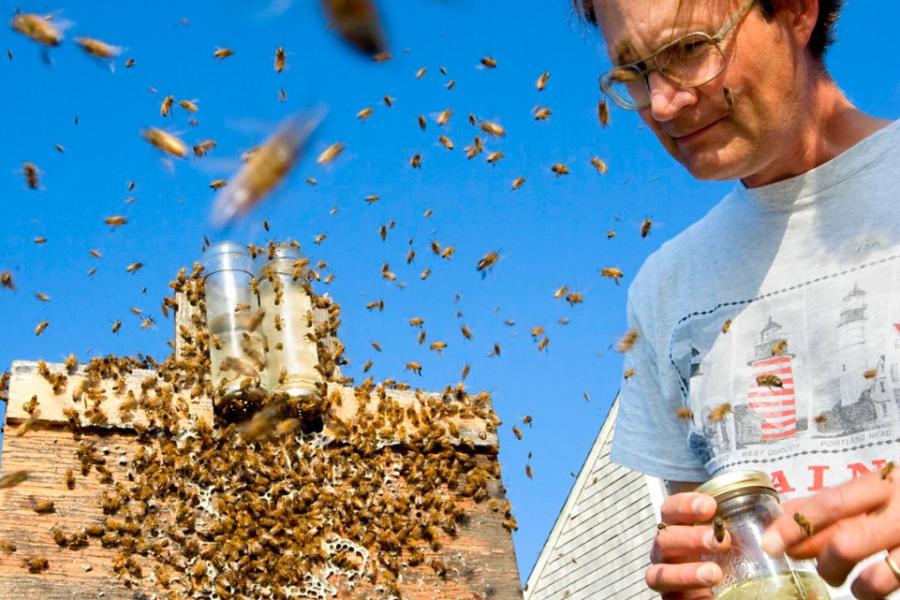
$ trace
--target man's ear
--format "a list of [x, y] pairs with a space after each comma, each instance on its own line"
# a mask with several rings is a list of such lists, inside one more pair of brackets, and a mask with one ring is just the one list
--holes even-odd
[[777, 8], [775, 18], [781, 21], [788, 32], [790, 32], [796, 45], [801, 48], [807, 48], [817, 21], [819, 12], [819, 0], [778, 0], [775, 4]]

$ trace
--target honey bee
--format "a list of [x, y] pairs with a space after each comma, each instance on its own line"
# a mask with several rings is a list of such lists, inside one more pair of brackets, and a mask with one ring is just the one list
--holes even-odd
[[642, 238], [646, 238], [649, 234], [651, 230], [652, 225], [652, 221], [648, 218], [642, 222], [641, 230], [640, 233]]
[[230, 57], [234, 54], [233, 50], [229, 48], [217, 48], [213, 53], [213, 57], [220, 60]]
[[822, 424], [826, 423], [828, 419], [827, 415], [823, 414], [819, 414], [814, 417], [814, 422], [818, 424]]
[[676, 408], [676, 416], [680, 419], [688, 420], [693, 418], [693, 413], [691, 409], [685, 406], [681, 406]]
[[126, 268], [127, 273], [133, 273], [142, 268], [144, 263], [140, 262], [130, 263]]
[[370, 370], [373, 365], [373, 361], [369, 358], [364, 364], [362, 368], [362, 373], [366, 373]]
[[761, 374], [756, 377], [756, 382], [758, 386], [765, 386], [772, 387], [783, 388], [783, 382], [777, 375], [769, 373], [771, 374]]
[[187, 147], [184, 142], [172, 134], [157, 128], [148, 128], [142, 131], [142, 135], [145, 140], [161, 151], [168, 153], [179, 158], [184, 158], [187, 154]]
[[734, 103], [734, 96], [733, 92], [729, 86], [723, 86], [723, 94], [727, 105], [729, 109], [733, 107]]
[[179, 101], [179, 106], [186, 111], [190, 113], [196, 113], [199, 109], [196, 103], [196, 100], [189, 100], [183, 99]]
[[0, 489], [6, 489], [14, 487], [22, 483], [28, 479], [29, 472], [25, 470], [19, 470], [3, 475], [0, 479]]
[[405, 369], [410, 371], [420, 376], [421, 376], [422, 366], [421, 364], [415, 361], [411, 361], [406, 364]]
[[286, 65], [286, 54], [285, 50], [282, 46], [278, 46], [275, 52], [274, 65], [274, 69], [277, 73], [281, 73], [284, 69]]
[[7, 556], [15, 552], [17, 548], [15, 544], [7, 540], [0, 540], [0, 553], [1, 553]]
[[377, 341], [373, 340], [371, 343], [372, 346], [376, 351], [381, 352], [382, 348], [381, 344]]
[[668, 526], [666, 523], [661, 521], [657, 526], [658, 531], [660, 531], [665, 530]]
[[724, 321], [722, 325], [721, 330], [723, 334], [727, 333], [730, 327], [732, 322], [731, 319], [728, 319]]
[[428, 218], [432, 215], [433, 211], [431, 208], [429, 208], [423, 213], [423, 217], [427, 219]]
[[471, 367], [469, 363], [465, 363], [461, 371], [461, 379], [465, 380], [467, 377], [470, 371]]
[[424, 323], [424, 319], [420, 317], [414, 317], [410, 319], [409, 320], [409, 325], [415, 327], [419, 327], [423, 325]]
[[453, 142], [449, 138], [444, 135], [440, 135], [438, 139], [441, 144], [448, 150], [453, 150], [454, 146]]
[[523, 176], [518, 176], [512, 183], [511, 187], [514, 191], [515, 190], [519, 189], [526, 180], [527, 179]]
[[513, 427], [512, 425], [512, 430], [515, 436], [518, 440], [522, 440], [523, 436], [520, 428], [519, 427], [514, 425]]
[[47, 238], [43, 236], [38, 236], [33, 239], [34, 243], [37, 244], [43, 244], [47, 242]]
[[876, 377], [878, 373], [878, 369], [867, 369], [863, 374], [863, 376], [867, 379], [872, 379]]
[[605, 267], [600, 270], [600, 275], [605, 277], [609, 277], [615, 281], [616, 285], [619, 285], [621, 279], [624, 275], [622, 271], [618, 268], [614, 267]]
[[886, 463], [882, 468], [879, 473], [880, 473], [880, 480], [887, 480], [892, 472], [895, 466], [892, 461]]
[[544, 350], [547, 346], [549, 343], [549, 338], [545, 337], [543, 338], [538, 342], [537, 349], [539, 352]]
[[36, 556], [27, 560], [26, 564], [30, 573], [39, 573], [44, 571], [49, 568], [49, 562], [47, 558], [42, 556]]
[[22, 34], [39, 43], [49, 46], [57, 46], [61, 44], [63, 37], [61, 32], [50, 22], [48, 18], [33, 14], [18, 14], [13, 17], [11, 25], [14, 30]]
[[57, 152], [62, 153], [66, 152], [65, 151], [65, 147], [61, 144], [54, 144], [54, 148], [55, 148]]
[[494, 266], [499, 260], [500, 256], [497, 251], [491, 251], [484, 255], [477, 263], [476, 270], [484, 274], [486, 270], [487, 270]]
[[357, 112], [356, 116], [359, 120], [364, 121], [370, 117], [374, 113], [374, 109], [370, 107], [366, 107]]
[[583, 294], [576, 292], [571, 292], [566, 295], [566, 301], [571, 305], [579, 304], [583, 302]]
[[805, 516], [798, 512], [795, 512], [793, 516], [794, 520], [801, 528], [807, 537], [812, 536], [814, 532], [814, 528], [812, 524]]
[[617, 352], [624, 353], [630, 351], [633, 347], [639, 335], [637, 329], [630, 329], [619, 339], [617, 346]]
[[730, 403], [723, 403], [713, 408], [709, 414], [708, 420], [712, 422], [719, 422], [729, 413], [733, 412], [732, 407]]
[[598, 119], [601, 125], [605, 127], [609, 125], [610, 120], [609, 115], [609, 111], [607, 103], [604, 97], [598, 103]]
[[453, 109], [446, 109], [439, 113], [436, 119], [437, 124], [443, 126], [449, 121], [453, 114]]
[[489, 56], [486, 56], [480, 59], [481, 64], [487, 68], [492, 69], [497, 67], [497, 63], [495, 59]]
[[502, 159], [504, 155], [502, 151], [494, 151], [487, 154], [486, 160], [489, 164], [493, 164], [497, 162]]
[[43, 320], [36, 325], [34, 332], [36, 336], [40, 336], [44, 330], [49, 326], [49, 320]]
[[39, 300], [45, 302], [49, 302], [50, 298], [46, 293], [40, 292], [35, 293], [35, 297]]
[[533, 473], [532, 468], [530, 465], [526, 464], [525, 468], [526, 476], [530, 479], [534, 478], [533, 477]]
[[543, 72], [536, 81], [536, 87], [538, 91], [543, 91], [545, 88], [550, 78], [551, 74], [548, 72]]
[[118, 333], [119, 329], [120, 329], [122, 324], [120, 320], [116, 320], [112, 326], [112, 333], [114, 334]]
[[445, 85], [445, 86], [448, 90], [452, 90], [455, 86], [455, 80], [449, 80]]
[[36, 165], [30, 162], [25, 162], [23, 165], [23, 172], [27, 184], [30, 189], [39, 189], [39, 170]]
[[36, 513], [43, 514], [47, 514], [55, 511], [54, 502], [50, 500], [46, 499], [39, 499], [34, 503], [33, 509]]
[[430, 349], [436, 351], [440, 353], [447, 347], [447, 343], [443, 341], [435, 341], [430, 344]]
[[424, 66], [417, 70], [417, 71], [415, 75], [417, 79], [421, 79], [424, 76], [427, 71], [427, 67]]
[[634, 369], [630, 368], [629, 368], [625, 370], [623, 374], [623, 378], [627, 380], [627, 379], [631, 378], [634, 374]]
[[381, 62], [390, 58], [387, 52], [384, 35], [374, 3], [370, 0], [323, 0], [323, 5], [331, 25], [343, 40], [359, 51], [372, 56], [376, 61]]
[[715, 540], [720, 544], [724, 541], [726, 529], [725, 528], [725, 521], [720, 516], [716, 516], [713, 520], [712, 526]]
[[210, 182], [209, 187], [212, 189], [217, 190], [222, 188], [228, 185], [227, 180], [221, 179], [217, 179]]
[[413, 168], [420, 168], [421, 166], [421, 158], [420, 154], [415, 154], [410, 160], [410, 166]]
[[545, 120], [550, 117], [552, 113], [551, 109], [544, 107], [535, 107], [533, 111], [535, 120]]
[[473, 336], [472, 332], [468, 326], [466, 325], [462, 325], [460, 329], [462, 334], [465, 339], [470, 340], [471, 340]]
[[485, 132], [495, 137], [502, 137], [506, 135], [506, 131], [502, 126], [495, 122], [484, 120], [480, 121], [480, 129]]
[[783, 354], [787, 349], [788, 344], [786, 339], [782, 339], [777, 342], [772, 346], [771, 351], [771, 356], [777, 356]]
[[388, 52], [381, 52], [372, 56], [373, 61], [378, 63], [385, 62], [391, 59], [392, 55]]
[[558, 176], [565, 175], [569, 174], [570, 171], [566, 165], [562, 163], [553, 164], [551, 168], [552, 172]]
[[488, 357], [495, 356], [500, 357], [502, 349], [500, 345], [500, 344], [495, 342], [493, 345], [491, 353], [488, 354]]
[[384, 301], [381, 299], [369, 302], [365, 307], [370, 310], [378, 309], [379, 311], [383, 311], [384, 307]]
[[[104, 219], [104, 223], [111, 226], [121, 226], [127, 223], [127, 218], [123, 216], [111, 216]], [[96, 255], [93, 253], [97, 251], [91, 251], [92, 256], [95, 256], [95, 258], [100, 258], [98, 251]]]
[[104, 59], [111, 59], [117, 57], [122, 51], [121, 47], [114, 46], [95, 38], [83, 37], [75, 38], [75, 43], [91, 56]]
[[336, 159], [344, 150], [344, 143], [338, 142], [329, 146], [318, 156], [317, 161], [319, 164], [324, 165], [329, 163]]
[[128, 58], [125, 63], [125, 68], [132, 68], [135, 64], [135, 60], [132, 58]]
[[383, 101], [388, 108], [391, 108], [393, 104], [393, 99], [390, 95], [386, 95], [383, 97]]

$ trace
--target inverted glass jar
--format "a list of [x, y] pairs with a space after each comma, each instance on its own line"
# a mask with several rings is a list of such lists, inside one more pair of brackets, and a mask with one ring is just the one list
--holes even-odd
[[316, 344], [312, 302], [306, 277], [306, 262], [299, 251], [286, 244], [278, 244], [270, 254], [271, 258], [259, 271], [260, 305], [265, 314], [262, 324], [262, 330], [268, 342], [269, 353], [267, 361], [268, 387], [271, 392], [283, 393], [295, 398], [311, 398], [317, 396], [322, 377], [318, 370], [318, 352]]
[[204, 259], [207, 326], [210, 338], [209, 342], [211, 378], [216, 394], [214, 405], [217, 413], [249, 411], [256, 398], [265, 392], [266, 357], [258, 299], [251, 289], [252, 263], [247, 251], [237, 243], [226, 241], [214, 244], [206, 250]]
[[772, 522], [783, 514], [778, 495], [767, 474], [759, 471], [735, 471], [713, 478], [697, 488], [696, 492], [708, 494], [717, 501], [716, 521], [730, 534], [732, 547], [730, 551], [703, 558], [717, 563], [722, 568], [723, 578], [720, 584], [712, 589], [716, 600], [830, 600], [829, 587], [818, 575], [812, 561], [791, 559], [785, 555], [771, 556], [762, 550], [761, 542], [763, 533]]

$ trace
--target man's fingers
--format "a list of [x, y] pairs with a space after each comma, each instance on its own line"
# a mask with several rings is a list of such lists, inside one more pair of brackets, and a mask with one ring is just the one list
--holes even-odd
[[[851, 587], [851, 591], [854, 597], [863, 600], [880, 600], [900, 588], [900, 580], [891, 570], [886, 561], [882, 560], [867, 567], [854, 581]], [[900, 561], [900, 549], [895, 549], [889, 554], [895, 562]]]
[[816, 532], [810, 537], [804, 539], [796, 545], [789, 547], [786, 551], [790, 557], [797, 559], [811, 559], [815, 558], [821, 553], [823, 548], [830, 540], [837, 530], [836, 526], [834, 524], [826, 529]]
[[704, 494], [688, 492], [673, 495], [666, 498], [661, 507], [661, 520], [670, 525], [688, 525], [711, 520], [716, 512], [716, 501], [711, 497]]
[[722, 571], [717, 564], [709, 562], [693, 562], [695, 563], [672, 564], [664, 564], [650, 565], [645, 574], [645, 581], [650, 588], [660, 593], [707, 589], [719, 583], [722, 578]]
[[763, 549], [773, 555], [780, 554], [787, 547], [794, 546], [817, 530], [823, 530], [837, 521], [869, 512], [887, 502], [894, 488], [893, 484], [882, 480], [877, 472], [873, 472], [834, 488], [829, 488], [811, 497], [790, 503], [789, 511], [775, 521], [766, 532], [763, 538]]
[[712, 593], [709, 589], [699, 589], [697, 590], [693, 590], [665, 593], [661, 595], [662, 600], [712, 600], [714, 597]]
[[666, 563], [688, 560], [696, 560], [702, 555], [707, 555], [713, 552], [723, 552], [729, 550], [731, 541], [727, 531], [722, 543], [716, 542], [712, 526], [683, 526], [671, 525], [661, 530], [657, 533], [651, 553], [651, 562], [655, 564]]
[[896, 511], [880, 511], [879, 514], [863, 515], [841, 521], [834, 526], [836, 530], [818, 556], [817, 569], [825, 581], [834, 586], [842, 584], [854, 566], [861, 560], [881, 550], [900, 546], [900, 525]]

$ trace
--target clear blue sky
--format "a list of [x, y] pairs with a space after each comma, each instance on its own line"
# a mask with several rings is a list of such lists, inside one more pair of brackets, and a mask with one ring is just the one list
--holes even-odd
[[[240, 242], [295, 237], [314, 260], [326, 259], [336, 279], [327, 289], [344, 308], [342, 333], [354, 377], [371, 357], [375, 378], [400, 378], [433, 391], [456, 382], [464, 362], [472, 363], [469, 389], [490, 391], [504, 424], [501, 433], [502, 474], [521, 529], [514, 536], [522, 578], [526, 578], [618, 389], [622, 358], [609, 348], [624, 330], [624, 291], [646, 256], [707, 211], [732, 184], [696, 183], [665, 154], [634, 114], [614, 112], [612, 126], [603, 130], [596, 121], [597, 77], [608, 63], [597, 33], [575, 24], [567, 1], [391, 0], [381, 7], [394, 59], [380, 65], [356, 56], [326, 31], [316, 2], [141, 2], [20, 3], [24, 12], [55, 12], [69, 27], [64, 45], [49, 52], [53, 65], [45, 65], [37, 46], [4, 26], [0, 31], [0, 51], [12, 50], [13, 60], [0, 56], [2, 91], [0, 163], [0, 271], [12, 271], [19, 291], [0, 290], [0, 369], [17, 359], [60, 360], [73, 351], [82, 359], [107, 353], [165, 355], [173, 325], [159, 314], [160, 301], [178, 268], [198, 258], [213, 193], [207, 183], [232, 174], [241, 152], [262, 140], [286, 114], [319, 103], [331, 111], [311, 152], [338, 140], [347, 144], [344, 154], [325, 168], [306, 157], [288, 183], [230, 234]], [[885, 3], [848, 1], [828, 63], [835, 78], [859, 107], [881, 117], [896, 118], [900, 103], [894, 14]], [[138, 135], [145, 126], [162, 126], [193, 143], [210, 137], [220, 144], [206, 159], [175, 161], [171, 170]], [[507, 156], [494, 166], [462, 155], [476, 131], [465, 120], [469, 112], [504, 124], [508, 137], [487, 143]], [[124, 47], [136, 66], [112, 70], [84, 55], [70, 40], [77, 35], [94, 36]], [[159, 103], [168, 94], [199, 101], [198, 127], [177, 106], [166, 120], [159, 116]], [[415, 343], [417, 331], [406, 324], [412, 316], [424, 317], [429, 339], [449, 342], [442, 357]], [[483, 279], [475, 270], [477, 259], [490, 250], [500, 250], [502, 261]], [[41, 191], [28, 190], [20, 169], [26, 159], [41, 168]], [[563, 283], [584, 295], [584, 304], [571, 307], [551, 294]], [[535, 324], [546, 327], [550, 345], [539, 354], [528, 332]], [[620, 287], [596, 273], [603, 266], [619, 266], [626, 274]], [[457, 247], [450, 262], [432, 256], [429, 240]], [[288, 70], [276, 75], [271, 64], [278, 44], [288, 51]], [[379, 277], [384, 261], [409, 285], [403, 290]], [[535, 420], [519, 442], [510, 427], [526, 414]], [[431, 118], [446, 107], [456, 112], [445, 132]], [[114, 231], [103, 224], [104, 216], [124, 214], [130, 223]], [[143, 331], [132, 305], [155, 317], [158, 325]], [[535, 122], [530, 111], [538, 103], [554, 110], [549, 121]], [[587, 161], [596, 154], [609, 163], [609, 174], [599, 176]], [[553, 73], [545, 92], [537, 92], [533, 82], [545, 70]], [[219, 62], [211, 54], [219, 45], [234, 48], [234, 56]], [[641, 240], [638, 229], [646, 216], [655, 221], [651, 236]], [[424, 364], [421, 379], [403, 370], [410, 359]], [[566, 162], [572, 174], [555, 178], [549, 166]], [[495, 56], [499, 67], [487, 71], [478, 64], [483, 55]], [[397, 221], [386, 242], [378, 238], [380, 224]], [[403, 262], [410, 238], [418, 254], [411, 267]], [[354, 116], [365, 105], [376, 108], [364, 124]], [[382, 297], [385, 312], [369, 312], [364, 305]], [[444, 132], [457, 144], [448, 152], [436, 140]], [[408, 168], [414, 153], [423, 154], [422, 170]], [[32, 330], [44, 318], [51, 323], [40, 338]], [[495, 341], [502, 345], [502, 357], [486, 357]], [[458, 330], [464, 322], [475, 334], [465, 342]], [[415, 124], [420, 112], [430, 119], [426, 132]], [[146, 266], [133, 275], [124, 269], [135, 260]], [[519, 191], [509, 190], [518, 175], [528, 178]], [[424, 283], [417, 276], [428, 265], [434, 274]], [[125, 323], [117, 336], [109, 330], [117, 318]], [[363, 198], [378, 193], [382, 200], [369, 207]], [[396, 99], [390, 110], [380, 100], [386, 93]], [[319, 247], [311, 243], [319, 232], [329, 236]], [[524, 475], [526, 461], [534, 467], [533, 481]], [[261, 229], [263, 218], [273, 223], [271, 235]], [[4, 18], [12, 18], [14, 4], [5, 3]], [[380, 340], [385, 351], [376, 353], [369, 341]], [[92, 247], [104, 253], [100, 261], [87, 254]], [[303, 183], [307, 175], [319, 179], [316, 188]], [[36, 291], [50, 295], [48, 304], [35, 299]]]

